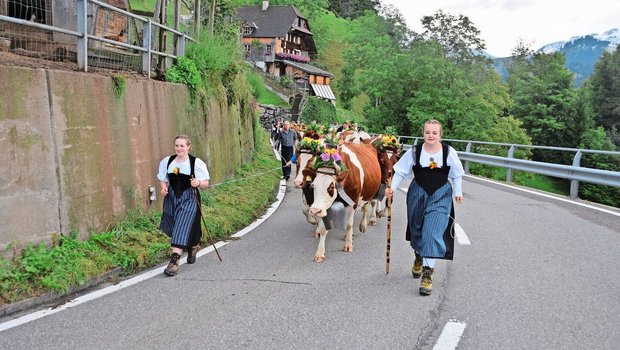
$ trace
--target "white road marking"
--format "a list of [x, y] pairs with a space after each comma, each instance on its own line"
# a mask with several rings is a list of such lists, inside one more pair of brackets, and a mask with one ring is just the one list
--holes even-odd
[[[28, 314], [20, 317], [0, 324], [0, 332], [62, 311], [112, 293], [159, 275], [163, 274], [167, 264], [165, 264], [119, 283], [76, 298], [58, 307], [52, 307]], [[284, 197], [286, 190], [286, 184], [285, 180], [281, 180], [280, 187], [276, 202], [269, 208], [265, 214], [250, 225], [234, 234], [232, 237], [240, 237], [246, 234], [258, 226], [274, 213], [281, 203]], [[199, 251], [196, 257], [200, 257], [214, 251], [214, 246], [209, 246]], [[216, 248], [222, 248], [231, 241], [220, 241], [215, 244]], [[186, 256], [180, 260], [180, 265], [186, 264]]]
[[444, 327], [433, 349], [434, 350], [455, 350], [463, 334], [466, 324], [456, 321], [449, 321]]
[[455, 223], [455, 228], [454, 226], [455, 234], [457, 240], [460, 245], [471, 245], [471, 243], [468, 237], [465, 232], [462, 228], [458, 223]]
[[500, 182], [471, 175], [463, 175], [466, 177], [472, 178], [478, 180], [488, 182], [528, 193], [569, 203], [595, 210], [606, 213], [616, 216], [620, 216], [620, 212], [598, 207], [584, 203], [579, 202], [575, 200], [563, 198], [556, 195], [547, 194], [538, 192], [533, 190], [530, 190]]

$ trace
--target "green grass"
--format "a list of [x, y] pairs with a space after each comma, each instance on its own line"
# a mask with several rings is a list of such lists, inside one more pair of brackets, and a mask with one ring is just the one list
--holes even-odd
[[252, 71], [248, 71], [247, 76], [247, 80], [250, 84], [252, 88], [252, 93], [256, 99], [258, 103], [263, 104], [269, 104], [280, 107], [289, 108], [290, 106], [288, 102], [281, 99], [278, 95], [267, 89], [264, 82], [262, 77], [256, 72]]
[[[554, 178], [538, 174], [529, 173], [518, 171], [513, 171], [513, 183], [523, 186], [561, 195], [569, 195], [570, 182], [566, 180]], [[472, 163], [470, 165], [470, 170], [471, 174], [480, 176], [501, 181], [506, 181], [506, 169], [504, 168]]]
[[[0, 258], [0, 305], [12, 303], [49, 292], [65, 293], [73, 287], [85, 284], [89, 279], [118, 267], [127, 275], [149, 268], [165, 261], [169, 255], [171, 240], [158, 229], [161, 216], [161, 211], [138, 210], [129, 212], [123, 219], [117, 221], [112, 228], [104, 232], [93, 233], [87, 240], [80, 240], [75, 233], [67, 236], [58, 236], [53, 239], [49, 247], [42, 243], [35, 245], [27, 245], [20, 254], [10, 259]], [[267, 207], [276, 199], [280, 165], [273, 157], [267, 133], [263, 131], [257, 131], [256, 149], [251, 163], [241, 166], [233, 177], [223, 184], [202, 192], [203, 211], [208, 232], [202, 235], [202, 246], [210, 245], [209, 234], [217, 239], [223, 239], [249, 224], [264, 213]]]

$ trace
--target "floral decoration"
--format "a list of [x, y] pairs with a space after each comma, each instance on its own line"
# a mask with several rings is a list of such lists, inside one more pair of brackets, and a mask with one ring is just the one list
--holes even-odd
[[302, 150], [308, 150], [312, 152], [313, 153], [318, 153], [320, 152], [321, 144], [320, 140], [311, 138], [309, 137], [304, 137], [301, 141], [297, 143], [297, 149], [301, 151]]
[[178, 175], [180, 171], [179, 167], [174, 167], [172, 171], [175, 175]]
[[292, 61], [304, 63], [309, 63], [311, 58], [294, 54], [281, 52], [280, 53], [276, 53], [276, 57], [283, 59], [291, 60]]
[[438, 168], [438, 164], [435, 162], [433, 158], [430, 158], [429, 167], [430, 169], [434, 169]]
[[394, 134], [384, 134], [381, 138], [373, 143], [376, 149], [380, 151], [390, 151], [398, 153], [402, 146], [398, 141]]
[[319, 158], [318, 158], [313, 167], [315, 169], [322, 167], [328, 167], [335, 168], [337, 165], [340, 169], [340, 171], [347, 171], [346, 166], [342, 162], [342, 158], [338, 152], [336, 148], [323, 148]]

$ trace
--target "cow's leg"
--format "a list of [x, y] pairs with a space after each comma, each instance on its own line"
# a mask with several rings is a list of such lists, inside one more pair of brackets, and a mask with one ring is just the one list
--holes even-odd
[[386, 210], [386, 208], [380, 209], [382, 207], [383, 203], [383, 201], [379, 201], [377, 204], [376, 209], [377, 217], [382, 218], [380, 217], [384, 217], [387, 215]]
[[362, 214], [359, 226], [359, 230], [362, 234], [363, 233], [367, 232], [368, 222], [368, 214], [370, 203], [371, 202], [367, 202], [362, 205], [361, 210]]
[[[325, 259], [325, 241], [328, 231], [325, 231], [325, 233], [321, 234], [319, 238], [320, 238], [316, 253], [313, 259], [315, 262], [320, 263], [324, 261]], [[323, 220], [319, 220], [320, 223]]]
[[315, 230], [314, 235], [315, 238], [319, 238], [327, 233], [327, 231], [323, 222], [323, 220], [319, 219], [318, 222], [317, 226]]
[[374, 199], [370, 201], [370, 217], [368, 221], [369, 225], [373, 226], [377, 224], [377, 213], [376, 209], [378, 206], [378, 200]]
[[352, 252], [353, 250], [352, 242], [353, 228], [352, 230], [354, 219], [354, 212], [355, 212], [353, 208], [349, 206], [346, 210], [345, 219], [346, 224], [345, 233], [345, 240], [344, 249], [342, 249], [346, 252]]

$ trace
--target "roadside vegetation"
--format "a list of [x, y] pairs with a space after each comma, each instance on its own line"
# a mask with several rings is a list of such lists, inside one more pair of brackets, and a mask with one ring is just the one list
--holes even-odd
[[[93, 232], [87, 240], [78, 239], [76, 232], [66, 236], [55, 236], [50, 247], [44, 244], [28, 245], [20, 254], [16, 254], [11, 258], [0, 258], [0, 305], [16, 302], [50, 292], [66, 293], [73, 287], [83, 285], [92, 278], [117, 268], [122, 268], [122, 275], [130, 275], [162, 263], [169, 257], [170, 247], [169, 238], [158, 229], [161, 215], [161, 210], [135, 210], [116, 222], [111, 228], [103, 232]], [[224, 240], [262, 215], [276, 197], [280, 166], [273, 156], [267, 133], [258, 129], [255, 134], [258, 139], [252, 162], [240, 167], [232, 178], [222, 184], [218, 184], [206, 191], [202, 191], [202, 205], [208, 233], [218, 240]], [[203, 247], [211, 244], [205, 231], [201, 243]]]
[[[492, 61], [479, 53], [486, 48], [479, 29], [465, 15], [443, 12], [420, 14], [422, 30], [416, 33], [409, 28], [403, 16], [395, 7], [378, 2], [365, 0], [340, 1], [336, 0], [270, 0], [271, 5], [294, 5], [308, 18], [318, 52], [311, 62], [335, 74], [331, 86], [337, 98], [337, 109], [352, 111], [351, 119], [359, 124], [368, 126], [368, 131], [380, 133], [390, 127], [402, 136], [421, 136], [420, 129], [423, 122], [429, 119], [437, 119], [444, 125], [444, 138], [505, 143], [605, 150], [620, 150], [620, 98], [620, 45], [614, 52], [605, 52], [597, 64], [591, 77], [577, 89], [573, 75], [565, 66], [566, 58], [560, 53], [548, 54], [533, 51], [525, 42], [515, 42], [511, 61], [508, 66], [509, 78], [503, 81], [493, 67]], [[579, 198], [620, 207], [620, 189], [582, 183]], [[562, 164], [572, 164], [572, 153], [535, 150], [521, 159]], [[563, 192], [567, 181], [529, 175], [523, 178], [514, 177], [515, 182]], [[597, 156], [582, 160], [582, 166], [620, 172], [620, 156]], [[239, 4], [260, 5], [261, 0], [237, 0]], [[472, 171], [481, 170], [480, 176], [489, 173], [483, 166]]]

